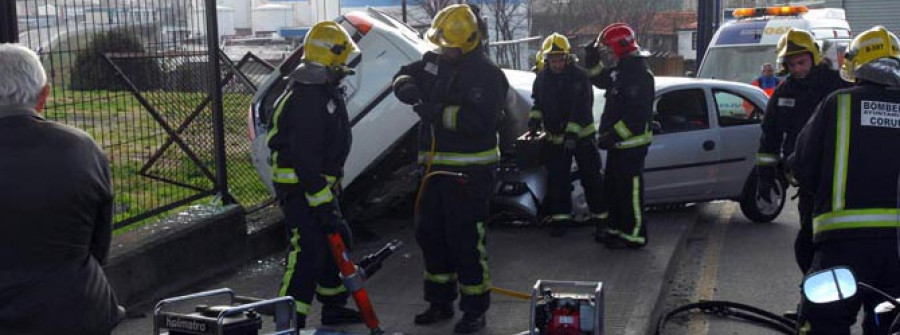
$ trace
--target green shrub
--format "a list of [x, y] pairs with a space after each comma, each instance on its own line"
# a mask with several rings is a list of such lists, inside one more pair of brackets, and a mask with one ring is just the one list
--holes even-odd
[[70, 87], [75, 90], [104, 90], [117, 91], [126, 89], [124, 82], [117, 74], [114, 68], [104, 58], [105, 53], [132, 53], [141, 57], [112, 58], [114, 62], [139, 90], [151, 90], [156, 89], [161, 78], [161, 71], [155, 59], [146, 54], [140, 38], [132, 33], [121, 29], [115, 29], [109, 31], [99, 32], [93, 35], [90, 42], [85, 49], [79, 51], [72, 67], [70, 79]]

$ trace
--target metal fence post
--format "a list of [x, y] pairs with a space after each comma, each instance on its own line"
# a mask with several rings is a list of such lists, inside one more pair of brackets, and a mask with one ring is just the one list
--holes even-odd
[[0, 43], [14, 43], [18, 42], [18, 23], [16, 11], [16, 1], [0, 1]]
[[227, 166], [225, 142], [224, 122], [225, 122], [222, 98], [222, 79], [220, 75], [219, 50], [217, 15], [217, 0], [205, 0], [207, 45], [208, 50], [209, 70], [212, 77], [209, 81], [209, 86], [211, 101], [210, 107], [212, 112], [214, 127], [214, 139], [216, 174], [216, 189], [223, 204], [232, 204], [236, 202], [232, 195], [229, 192], [227, 176]]

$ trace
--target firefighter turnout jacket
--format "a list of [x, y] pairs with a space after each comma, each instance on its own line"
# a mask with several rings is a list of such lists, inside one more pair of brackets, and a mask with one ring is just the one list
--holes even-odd
[[401, 76], [410, 76], [423, 95], [423, 102], [428, 103], [436, 103], [441, 105], [441, 111], [431, 125], [424, 121], [420, 126], [419, 143], [419, 164], [428, 164], [432, 140], [436, 142], [432, 170], [456, 170], [472, 165], [485, 166], [497, 163], [499, 159], [499, 150], [496, 129], [509, 85], [503, 72], [479, 49], [464, 54], [456, 65], [441, 59], [437, 53], [427, 52], [422, 59], [402, 67], [396, 75], [395, 80]]
[[292, 82], [292, 88], [286, 91], [279, 99], [272, 117], [272, 129], [268, 132], [267, 143], [272, 152], [273, 172], [273, 182], [283, 184], [297, 184], [302, 188], [311, 207], [330, 202], [335, 198], [330, 188], [342, 176], [344, 163], [349, 153], [351, 144], [351, 127], [343, 97], [343, 90], [333, 85], [314, 85]]
[[563, 72], [558, 74], [554, 73], [547, 68], [539, 72], [533, 84], [532, 96], [534, 104], [530, 113], [530, 119], [540, 119], [544, 128], [550, 135], [551, 143], [559, 144], [563, 142], [566, 133], [574, 135], [579, 139], [594, 135], [598, 131], [592, 114], [593, 94], [590, 80], [586, 72], [574, 64], [568, 64]]
[[841, 79], [838, 73], [832, 70], [825, 63], [813, 67], [809, 74], [806, 78], [800, 79], [790, 76], [785, 79], [784, 83], [776, 87], [768, 102], [762, 124], [762, 133], [757, 158], [757, 166], [777, 166], [782, 157], [788, 157], [793, 151], [797, 136], [803, 127], [812, 115], [817, 105], [829, 94], [837, 89], [848, 87], [849, 83]]
[[625, 149], [645, 146], [649, 146], [652, 140], [652, 134], [649, 128], [651, 117], [655, 88], [654, 78], [647, 65], [645, 58], [637, 56], [620, 59], [615, 67], [603, 69], [598, 75], [592, 77], [593, 84], [606, 90], [605, 95], [606, 101], [600, 123], [599, 130], [601, 134], [610, 133], [615, 137], [614, 149]]
[[889, 151], [900, 141], [900, 91], [883, 86], [865, 83], [852, 88], [836, 91], [826, 99], [799, 135], [795, 152], [789, 162], [796, 178], [802, 186], [815, 194], [813, 230], [815, 243], [833, 239], [895, 237], [898, 216], [897, 201], [897, 182], [900, 171], [900, 156]]

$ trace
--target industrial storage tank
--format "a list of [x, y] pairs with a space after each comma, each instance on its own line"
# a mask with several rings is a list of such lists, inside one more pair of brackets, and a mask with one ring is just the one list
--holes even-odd
[[234, 9], [234, 28], [237, 30], [245, 30], [249, 31], [251, 28], [251, 13], [252, 5], [250, 0], [221, 0], [220, 5]]
[[[224, 6], [217, 6], [216, 12], [217, 16], [218, 26], [217, 24], [219, 38], [226, 35], [235, 35], [234, 14], [234, 9]], [[191, 26], [193, 36], [206, 36], [206, 13], [203, 7], [197, 7], [192, 15], [194, 22]]]
[[291, 6], [275, 4], [266, 4], [257, 7], [252, 10], [252, 18], [253, 30], [256, 35], [272, 33], [277, 33], [279, 28], [294, 26], [293, 17], [294, 17], [293, 10]]

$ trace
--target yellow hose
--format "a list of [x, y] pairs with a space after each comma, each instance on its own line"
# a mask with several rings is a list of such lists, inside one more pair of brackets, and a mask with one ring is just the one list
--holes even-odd
[[532, 295], [521, 292], [511, 290], [494, 286], [491, 286], [491, 292], [494, 293], [499, 294], [510, 297], [517, 298], [525, 300], [530, 300]]

